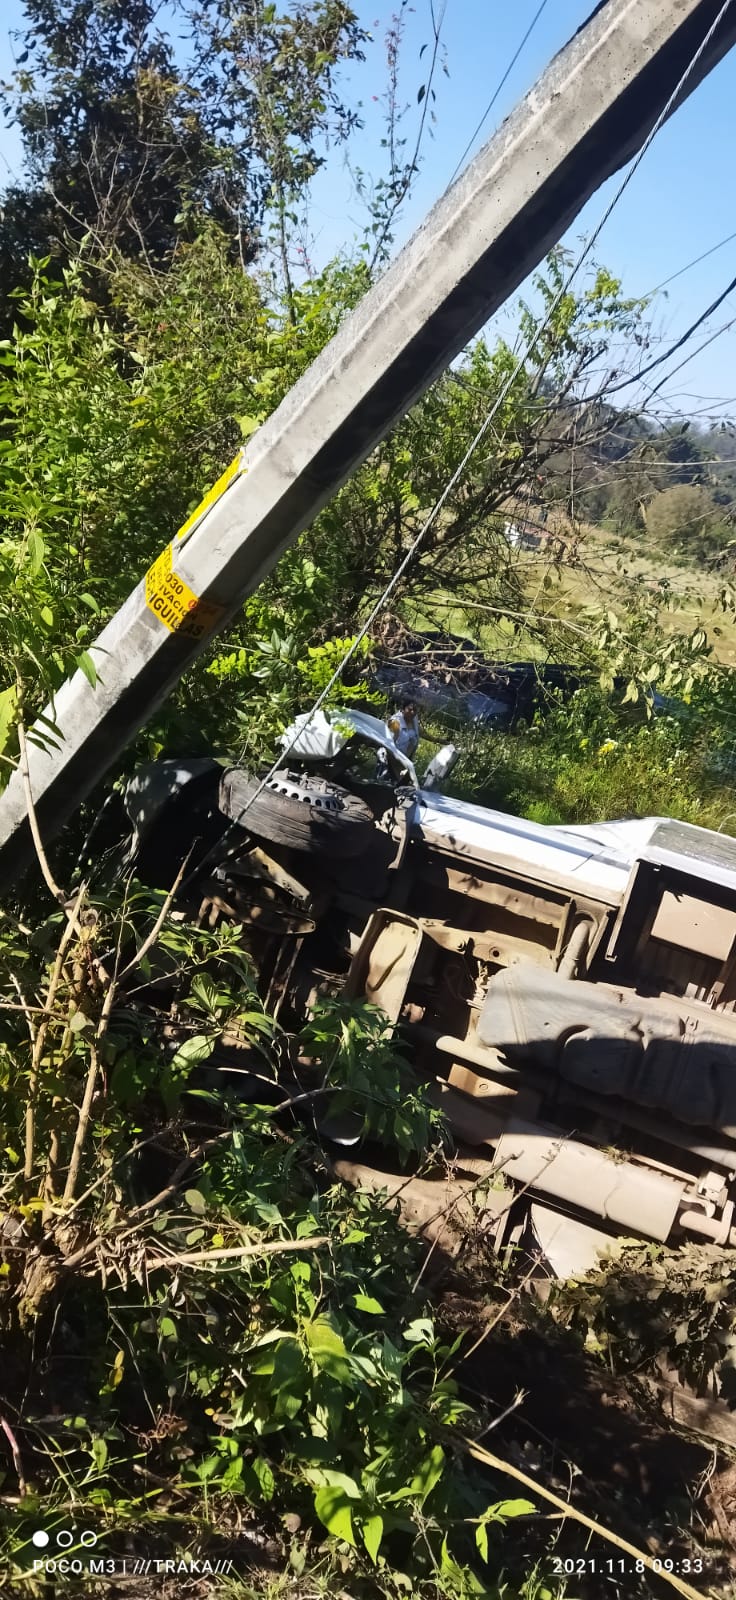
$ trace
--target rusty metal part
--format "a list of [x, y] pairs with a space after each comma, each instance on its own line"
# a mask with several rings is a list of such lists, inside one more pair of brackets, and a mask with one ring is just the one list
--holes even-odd
[[397, 1022], [404, 1004], [407, 986], [420, 950], [423, 934], [415, 918], [381, 908], [370, 918], [363, 938], [351, 965], [344, 991], [349, 999], [363, 994], [368, 1001], [381, 1007], [390, 1021]]
[[458, 1089], [468, 1096], [485, 1101], [494, 1100], [511, 1105], [518, 1099], [519, 1094], [524, 1092], [520, 1082], [515, 1084], [503, 1083], [475, 1073], [464, 1064], [456, 1062], [451, 1067], [448, 1074], [448, 1081], [451, 1087]]
[[392, 831], [393, 836], [398, 835], [396, 854], [389, 864], [388, 870], [395, 874], [403, 867], [409, 845], [410, 837], [408, 814], [406, 810], [402, 808], [397, 813]]
[[509, 965], [522, 959], [533, 959], [543, 966], [554, 966], [554, 954], [552, 950], [541, 946], [534, 948], [524, 939], [516, 938], [511, 934], [486, 933], [466, 930], [435, 919], [423, 917], [416, 920], [423, 933], [444, 951], [468, 955], [473, 958], [490, 964]]
[[505, 1059], [555, 1073], [572, 1085], [664, 1112], [686, 1124], [720, 1128], [727, 1137], [736, 1137], [736, 1028], [705, 1009], [699, 1015], [674, 998], [643, 997], [631, 988], [575, 981], [547, 973], [531, 962], [498, 972], [490, 980], [478, 1028], [480, 1041], [503, 1052]]
[[306, 905], [312, 898], [312, 891], [308, 888], [261, 847], [253, 845], [234, 861], [227, 863], [225, 869], [228, 879], [241, 877], [252, 878], [272, 884], [288, 895], [298, 903]]
[[495, 1084], [491, 1087], [497, 1092], [480, 1101], [472, 1100], [464, 1093], [440, 1078], [428, 1088], [428, 1095], [433, 1104], [445, 1115], [453, 1133], [469, 1146], [493, 1145], [508, 1126], [511, 1115], [534, 1116], [538, 1108], [538, 1100], [527, 1090], [510, 1091], [505, 1085]]
[[661, 1240], [667, 1239], [677, 1218], [684, 1192], [684, 1185], [662, 1175], [636, 1167], [632, 1162], [621, 1161], [566, 1136], [563, 1131], [514, 1118], [496, 1145], [496, 1159], [502, 1172], [515, 1181], [635, 1233]]
[[546, 941], [555, 944], [557, 932], [565, 920], [571, 897], [563, 891], [544, 892], [543, 886], [528, 886], [489, 868], [464, 869], [442, 861], [442, 852], [435, 850], [423, 866], [417, 883], [421, 891], [453, 893], [467, 902], [480, 902], [484, 907], [495, 908], [511, 919], [530, 924], [531, 943], [535, 934], [542, 943], [542, 930], [546, 929]]
[[[600, 930], [605, 930], [621, 906], [621, 889], [596, 884], [594, 899], [579, 900], [580, 882], [572, 873], [568, 876], [552, 868], [531, 863], [520, 855], [504, 855], [502, 862], [493, 849], [448, 838], [446, 833], [435, 832], [423, 821], [422, 838], [428, 864], [434, 874], [439, 870], [445, 874], [445, 886], [463, 894], [499, 904], [492, 891], [495, 885], [513, 886], [516, 892], [547, 899], [547, 903], [576, 901], [583, 912], [590, 909], [600, 921]], [[465, 873], [461, 871], [461, 863], [467, 863]]]
[[706, 885], [699, 881], [696, 858], [692, 858], [693, 871], [683, 872], [644, 860], [635, 864], [607, 947], [606, 960], [639, 981], [655, 983], [674, 994], [703, 1002], [720, 1014], [731, 1014], [736, 1006], [736, 913], [731, 892], [722, 885]]
[[290, 772], [280, 771], [267, 779], [264, 786], [270, 792], [299, 802], [317, 810], [332, 812], [338, 812], [344, 808], [344, 801], [335, 787], [326, 780], [317, 776], [299, 777]]
[[566, 946], [558, 962], [557, 970], [561, 978], [571, 980], [576, 978], [586, 955], [591, 941], [592, 926], [589, 921], [585, 920], [577, 923], [573, 928]]
[[[559, 1088], [559, 1100], [563, 1105], [569, 1095], [571, 1106], [578, 1105], [601, 1116], [605, 1110], [614, 1121], [640, 1132], [649, 1138], [687, 1151], [693, 1156], [719, 1165], [727, 1172], [736, 1174], [736, 1147], [721, 1146], [703, 1143], [689, 1136], [683, 1128], [671, 1125], [619, 1100], [607, 1104], [592, 1093], [562, 1083]], [[497, 1083], [506, 1083], [527, 1089], [548, 1090], [549, 1084], [542, 1074], [529, 1073], [504, 1062], [499, 1052], [471, 1041], [441, 1034], [428, 1028], [419, 1027], [414, 1030], [421, 1043], [432, 1046], [442, 1054], [479, 1067], [488, 1075], [488, 1081], [495, 1087]]]
[[[262, 848], [252, 845], [246, 852], [222, 864], [202, 886], [204, 895], [199, 907], [198, 920], [213, 927], [222, 915], [258, 926], [264, 932], [280, 934], [286, 937], [301, 937], [313, 931], [317, 924], [312, 905], [312, 891]], [[255, 883], [259, 892], [253, 892]]]
[[729, 955], [736, 938], [736, 908], [710, 904], [702, 898], [668, 889], [664, 889], [657, 905], [651, 928], [651, 938], [724, 962]]
[[[719, 1166], [726, 1172], [736, 1174], [736, 1146], [720, 1145], [704, 1142], [688, 1133], [685, 1128], [655, 1117], [638, 1107], [630, 1105], [616, 1097], [606, 1100], [576, 1086], [561, 1082], [556, 1087], [555, 1097], [563, 1105], [569, 1103], [601, 1116], [608, 1115], [611, 1120], [641, 1133], [649, 1139], [687, 1151], [691, 1156]], [[479, 1068], [494, 1085], [501, 1082], [549, 1093], [552, 1088], [548, 1076], [532, 1069], [509, 1065], [497, 1049], [479, 1044], [476, 1036], [465, 1039], [443, 1033], [423, 1025], [412, 1027], [412, 1035], [422, 1046], [435, 1049], [442, 1055]]]
[[412, 1030], [419, 1041], [434, 1048], [442, 1055], [478, 1066], [487, 1072], [492, 1078], [520, 1085], [522, 1081], [530, 1081], [539, 1086], [544, 1086], [543, 1074], [522, 1075], [518, 1067], [510, 1065], [504, 1062], [499, 1051], [470, 1039], [463, 1039], [423, 1026], [419, 1026]]
[[265, 932], [297, 937], [313, 931], [316, 926], [315, 918], [293, 910], [274, 901], [264, 904], [263, 900], [245, 896], [232, 885], [213, 879], [203, 885], [204, 892], [196, 918], [199, 923], [214, 927], [222, 914], [235, 921], [256, 925]]

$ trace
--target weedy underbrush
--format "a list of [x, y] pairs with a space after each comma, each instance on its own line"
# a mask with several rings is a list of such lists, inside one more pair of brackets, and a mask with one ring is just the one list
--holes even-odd
[[598, 1353], [614, 1373], [656, 1374], [663, 1362], [697, 1394], [720, 1397], [732, 1407], [736, 1401], [736, 1261], [732, 1250], [705, 1243], [686, 1243], [673, 1250], [660, 1244], [631, 1241], [620, 1244], [596, 1270], [580, 1280], [553, 1286], [550, 1305], [560, 1322], [584, 1339], [588, 1349]]
[[[422, 1278], [420, 1250], [379, 1198], [349, 1192], [335, 1180], [318, 1132], [317, 1108], [356, 1113], [366, 1134], [416, 1162], [441, 1140], [441, 1126], [377, 1010], [326, 1001], [295, 1036], [267, 1015], [256, 989], [243, 928], [204, 928], [132, 880], [94, 898], [82, 885], [69, 900], [44, 870], [57, 903], [51, 914], [28, 923], [19, 907], [0, 924], [0, 1114], [5, 1137], [0, 1228], [0, 1317], [4, 1355], [0, 1397], [4, 1475], [0, 1492], [3, 1568], [18, 1592], [36, 1593], [34, 1530], [74, 1532], [55, 1590], [87, 1571], [81, 1530], [95, 1537], [95, 1561], [207, 1545], [252, 1561], [265, 1534], [289, 1546], [288, 1529], [300, 1528], [302, 1545], [292, 1545], [293, 1577], [307, 1561], [306, 1546], [331, 1540], [347, 1570], [390, 1592], [482, 1593], [498, 1562], [494, 1534], [512, 1519], [534, 1517], [532, 1501], [503, 1496], [469, 1458], [464, 1441], [480, 1424], [459, 1392], [455, 1374], [460, 1340], [448, 1340], [437, 1330]], [[214, 1064], [224, 1039], [243, 1065], [222, 1074]], [[247, 1102], [238, 1088], [239, 1075], [249, 1078]]]
[[[16, 1594], [79, 1593], [94, 1578], [114, 1577], [121, 1563], [180, 1558], [230, 1563], [241, 1578], [288, 1563], [289, 1581], [314, 1594], [320, 1571], [352, 1597], [418, 1595], [425, 1600], [549, 1600], [556, 1592], [545, 1553], [556, 1531], [548, 1502], [566, 1522], [582, 1513], [480, 1443], [494, 1418], [461, 1387], [466, 1333], [434, 1313], [421, 1244], [405, 1231], [384, 1197], [350, 1191], [338, 1180], [319, 1128], [324, 1114], [350, 1116], [365, 1138], [389, 1148], [408, 1172], [442, 1162], [444, 1129], [381, 1012], [362, 1003], [323, 998], [304, 1024], [291, 1030], [264, 1008], [248, 952], [254, 929], [207, 920], [130, 878], [94, 893], [83, 883], [69, 897], [56, 883], [36, 834], [51, 913], [18, 903], [0, 919], [0, 1113], [5, 1149], [0, 1202], [0, 1451], [0, 1563]], [[49, 1539], [39, 1562], [37, 1531]]]
[[718, 726], [713, 716], [683, 706], [680, 714], [633, 721], [629, 713], [597, 690], [579, 690], [564, 701], [553, 696], [532, 724], [511, 732], [490, 732], [472, 728], [453, 734], [463, 751], [451, 785], [461, 798], [488, 805], [546, 824], [583, 824], [625, 817], [669, 816], [727, 833], [734, 830], [734, 790], [716, 758], [729, 729]]

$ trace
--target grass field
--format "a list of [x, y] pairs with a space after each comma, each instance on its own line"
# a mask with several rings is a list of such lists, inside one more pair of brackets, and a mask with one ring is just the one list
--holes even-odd
[[[665, 559], [660, 551], [629, 543], [600, 528], [585, 526], [579, 532], [577, 561], [556, 566], [543, 550], [520, 553], [517, 558], [524, 581], [528, 611], [498, 618], [489, 616], [487, 606], [470, 601], [459, 607], [446, 590], [440, 590], [408, 614], [413, 627], [433, 627], [474, 638], [491, 659], [532, 660], [545, 658], [548, 652], [538, 633], [524, 623], [538, 616], [553, 624], [558, 659], [565, 657], [564, 642], [569, 634], [569, 656], [574, 661], [591, 629], [581, 616], [590, 606], [605, 605], [623, 618], [627, 608], [627, 583], [647, 584], [653, 589], [666, 579], [676, 608], [660, 610], [663, 633], [691, 635], [700, 626], [706, 631], [714, 660], [727, 667], [736, 667], [736, 613], [722, 610], [718, 598], [724, 583], [721, 575], [705, 570], [699, 572]], [[516, 632], [510, 633], [509, 620], [515, 623]]]

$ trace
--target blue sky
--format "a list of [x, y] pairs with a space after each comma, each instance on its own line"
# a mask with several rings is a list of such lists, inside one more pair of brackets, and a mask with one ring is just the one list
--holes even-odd
[[[605, 229], [595, 255], [622, 279], [626, 294], [642, 295], [736, 228], [733, 152], [736, 127], [736, 49], [662, 129]], [[474, 129], [537, 9], [540, 0], [446, 0], [442, 34], [450, 76], [437, 75], [435, 140], [426, 145], [424, 164], [396, 239], [399, 245], [445, 188]], [[367, 125], [351, 151], [354, 163], [375, 174], [382, 169], [380, 97], [385, 85], [385, 35], [393, 8], [374, 0], [353, 0], [362, 22], [375, 36], [364, 65], [351, 68], [346, 86], [349, 98], [362, 100]], [[724, 334], [672, 378], [664, 392], [668, 405], [687, 411], [736, 413], [736, 329]], [[549, 0], [474, 149], [483, 141], [590, 12], [593, 0]], [[340, 151], [334, 150], [315, 186], [310, 218], [317, 264], [353, 239], [365, 220]], [[674, 340], [736, 274], [736, 240], [676, 281], [655, 310], [655, 336]], [[420, 47], [431, 38], [428, 0], [416, 0], [407, 17], [402, 58], [404, 99], [414, 107], [429, 53], [419, 60]], [[574, 248], [596, 224], [619, 180], [614, 178], [585, 208], [566, 240]], [[13, 64], [9, 34], [22, 18], [21, 0], [4, 0], [0, 30], [0, 76], [5, 77]], [[22, 157], [13, 129], [0, 132], [0, 167], [18, 168]], [[736, 315], [736, 295], [730, 297], [693, 345]], [[508, 329], [512, 313], [500, 313], [499, 324]]]

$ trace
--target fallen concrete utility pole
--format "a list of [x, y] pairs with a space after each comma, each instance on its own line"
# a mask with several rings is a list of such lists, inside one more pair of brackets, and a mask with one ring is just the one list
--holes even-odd
[[[51, 716], [64, 736], [56, 749], [29, 749], [31, 786], [42, 834], [50, 838], [165, 697], [209, 639], [235, 616], [246, 597], [368, 453], [541, 260], [599, 185], [640, 147], [722, 9], [722, 0], [605, 0], [438, 204], [393, 264], [258, 433], [91, 647], [99, 679], [94, 689], [80, 672], [59, 693]], [[8, 882], [29, 858], [25, 786], [16, 772], [0, 801], [0, 882]], [[736, 34], [736, 2], [725, 15], [685, 86], [688, 94], [733, 44]]]

